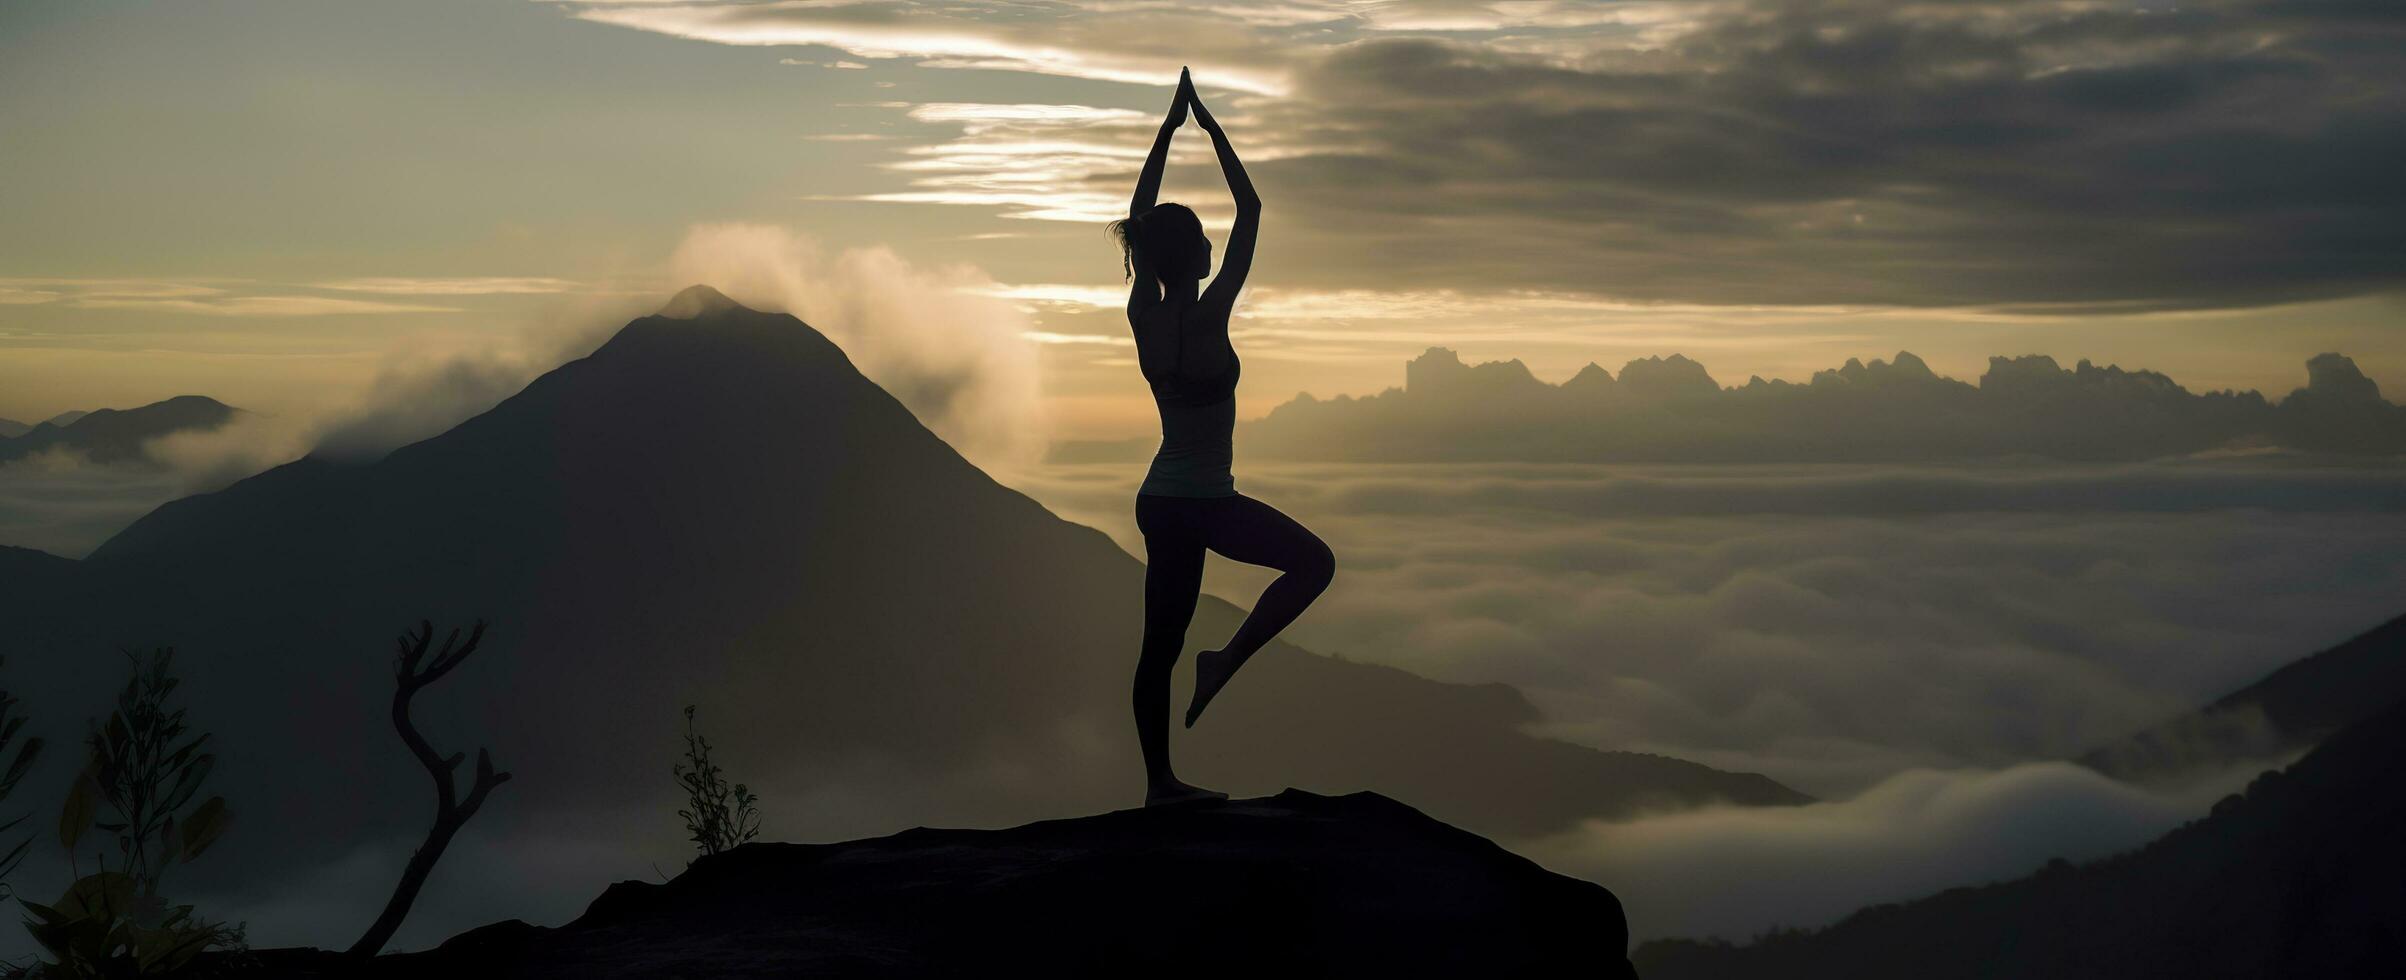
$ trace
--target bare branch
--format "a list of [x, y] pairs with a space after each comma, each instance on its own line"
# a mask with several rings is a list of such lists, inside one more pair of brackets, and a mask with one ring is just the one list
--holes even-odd
[[430, 871], [460, 827], [477, 811], [490, 791], [509, 778], [508, 772], [495, 772], [486, 749], [478, 749], [476, 771], [465, 800], [458, 798], [454, 773], [465, 758], [464, 752], [442, 757], [416, 728], [408, 712], [413, 695], [455, 668], [477, 649], [487, 624], [477, 620], [462, 643], [460, 629], [452, 629], [430, 663], [425, 659], [435, 633], [431, 622], [422, 620], [417, 634], [405, 632], [397, 639], [396, 686], [391, 708], [393, 724], [411, 753], [429, 773], [437, 789], [435, 818], [424, 845], [414, 853], [395, 892], [378, 919], [348, 952], [354, 956], [371, 957], [380, 951], [400, 925]]

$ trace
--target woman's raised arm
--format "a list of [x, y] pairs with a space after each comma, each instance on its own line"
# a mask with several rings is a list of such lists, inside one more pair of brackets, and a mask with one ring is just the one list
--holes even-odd
[[1159, 131], [1142, 168], [1128, 214], [1131, 219], [1154, 206], [1165, 169], [1167, 152], [1175, 133], [1186, 122], [1192, 89], [1186, 69], [1182, 68], [1173, 103]]
[[1196, 121], [1211, 137], [1223, 172], [1235, 201], [1237, 213], [1219, 269], [1197, 304], [1208, 305], [1223, 311], [1231, 310], [1248, 274], [1254, 254], [1261, 207], [1261, 201], [1225, 133], [1198, 96], [1189, 96]]
[[1186, 121], [1191, 92], [1186, 71], [1182, 68], [1179, 84], [1170, 109], [1142, 168], [1126, 220], [1112, 223], [1127, 247], [1131, 285], [1127, 310], [1132, 326], [1146, 309], [1161, 301], [1160, 287], [1142, 251], [1133, 247], [1134, 229], [1125, 224], [1154, 206], [1165, 169], [1167, 151], [1175, 133]]

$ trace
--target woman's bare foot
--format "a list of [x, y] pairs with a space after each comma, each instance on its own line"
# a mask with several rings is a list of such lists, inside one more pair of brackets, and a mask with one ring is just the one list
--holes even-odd
[[1242, 663], [1231, 663], [1231, 655], [1218, 649], [1198, 652], [1195, 659], [1195, 680], [1191, 703], [1185, 715], [1185, 727], [1191, 728], [1210, 702], [1232, 677]]
[[1165, 783], [1151, 787], [1146, 794], [1145, 806], [1150, 807], [1198, 801], [1227, 800], [1229, 794], [1193, 786], [1174, 779]]

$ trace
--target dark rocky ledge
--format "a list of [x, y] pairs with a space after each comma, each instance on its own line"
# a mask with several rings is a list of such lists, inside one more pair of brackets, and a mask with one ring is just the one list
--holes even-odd
[[824, 845], [752, 844], [698, 862], [667, 884], [627, 881], [611, 886], [577, 919], [555, 929], [511, 921], [471, 930], [430, 951], [389, 955], [363, 965], [317, 949], [257, 952], [268, 977], [432, 977], [497, 976], [539, 978], [1051, 976], [1630, 977], [1624, 916], [1616, 897], [1599, 885], [1554, 874], [1489, 842], [1375, 793], [1330, 797], [1291, 789], [1269, 798], [1127, 810], [998, 830], [916, 829], [882, 838]]

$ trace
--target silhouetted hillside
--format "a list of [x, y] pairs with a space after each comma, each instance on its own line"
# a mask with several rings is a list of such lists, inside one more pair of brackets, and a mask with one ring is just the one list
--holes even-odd
[[178, 432], [211, 430], [228, 423], [238, 411], [208, 397], [186, 395], [127, 410], [105, 409], [94, 411], [65, 413], [12, 437], [0, 438], [0, 464], [52, 449], [79, 453], [95, 463], [125, 462], [142, 458], [142, 447], [147, 441]]
[[1406, 365], [1406, 386], [1363, 398], [1298, 396], [1238, 433], [1248, 453], [1313, 460], [1416, 461], [1476, 460], [1713, 462], [1941, 460], [2018, 454], [2077, 460], [2132, 460], [2234, 447], [2276, 447], [2340, 453], [2406, 453], [2406, 409], [2386, 401], [2346, 356], [2325, 353], [2308, 361], [2308, 384], [2276, 405], [2254, 392], [2190, 393], [2162, 374], [2081, 363], [2067, 371], [2049, 357], [1993, 358], [1977, 386], [1937, 375], [1911, 353], [1819, 372], [1806, 384], [1756, 379], [1724, 390], [1697, 363], [1677, 355], [1631, 361], [1617, 378], [1593, 363], [1559, 386], [1539, 380], [1518, 360], [1465, 365], [1452, 350], [1434, 348]]
[[31, 425], [11, 419], [0, 418], [0, 439], [12, 438], [23, 434], [31, 429]]
[[2268, 759], [2304, 748], [2406, 697], [2406, 616], [2401, 616], [2332, 648], [2301, 659], [2196, 711], [2082, 756], [2081, 763], [2109, 775], [2128, 780], [2170, 780], [2247, 761]]
[[369, 970], [302, 951], [268, 951], [266, 977], [520, 978], [1045, 976], [1050, 977], [1335, 976], [1628, 977], [1626, 928], [1619, 902], [1604, 887], [1549, 872], [1492, 844], [1374, 793], [1329, 797], [1289, 789], [1272, 798], [1116, 812], [992, 831], [916, 829], [884, 838], [826, 845], [750, 844], [699, 862], [665, 885], [630, 880], [611, 886], [575, 921], [551, 930], [510, 921], [463, 934], [436, 951], [382, 958]]
[[24, 587], [56, 587], [80, 570], [77, 563], [71, 560], [32, 549], [0, 545], [0, 581]]
[[2397, 832], [2406, 815], [2406, 784], [2396, 777], [2406, 759], [2406, 705], [2394, 705], [2342, 731], [2284, 772], [2266, 774], [2201, 818], [2134, 852], [2075, 867], [2059, 861], [2019, 881], [1949, 891], [1910, 903], [1869, 908], [1821, 931], [1779, 934], [1743, 948], [1681, 940], [1646, 943], [1633, 957], [1649, 980], [1778, 978], [1893, 978], [2369, 977], [2397, 975], [2406, 958], [2406, 839]]
[[[239, 853], [186, 873], [228, 886], [265, 875], [247, 864], [310, 869], [377, 833], [410, 834], [425, 789], [386, 725], [391, 633], [422, 615], [443, 623], [490, 616], [489, 652], [452, 682], [433, 727], [482, 746], [517, 777], [479, 818], [480, 829], [537, 833], [672, 809], [670, 729], [682, 704], [699, 703], [765, 800], [835, 798], [847, 805], [768, 810], [813, 836], [882, 832], [899, 820], [989, 826], [1112, 809], [1142, 798], [1127, 692], [1141, 629], [1142, 566], [1099, 531], [1065, 522], [972, 467], [800, 320], [728, 306], [690, 320], [648, 316], [484, 414], [370, 464], [308, 458], [150, 513], [79, 564], [74, 599], [38, 604], [10, 600], [26, 583], [0, 577], [0, 609], [36, 655], [9, 659], [63, 675], [17, 683], [90, 704], [116, 681], [119, 646], [177, 644], [197, 716], [220, 725], [216, 786], [276, 834], [231, 835], [217, 847]], [[1603, 752], [1525, 734], [1537, 712], [1509, 687], [1452, 685], [1276, 645], [1257, 658], [1196, 730], [1176, 734], [1180, 774], [1243, 795], [1293, 785], [1385, 791], [1484, 834], [1534, 833], [1597, 817], [1719, 799], [1771, 805], [1804, 799], [1770, 780], [1655, 756]], [[1208, 597], [1198, 609], [1191, 647], [1216, 642], [1235, 628], [1238, 609]]]

